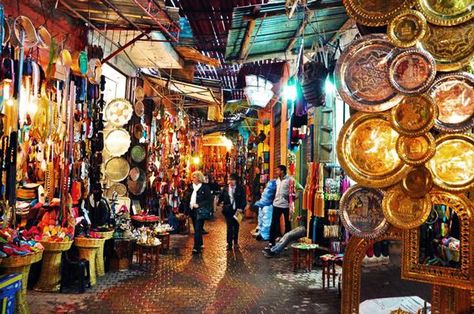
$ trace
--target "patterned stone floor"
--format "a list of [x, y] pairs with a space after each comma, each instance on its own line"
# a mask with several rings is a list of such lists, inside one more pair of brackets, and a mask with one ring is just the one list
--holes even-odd
[[[239, 249], [229, 253], [225, 251], [225, 223], [220, 216], [214, 221], [205, 223], [209, 234], [204, 237], [205, 248], [201, 257], [191, 255], [192, 239], [187, 236], [173, 236], [172, 241], [172, 248], [169, 253], [160, 257], [159, 264], [153, 269], [140, 269], [136, 267], [127, 272], [112, 272], [99, 279], [97, 285], [83, 294], [52, 294], [29, 291], [28, 300], [32, 313], [290, 313], [310, 312], [315, 313], [338, 313], [340, 300], [336, 289], [322, 290], [321, 269], [316, 269], [310, 273], [292, 273], [290, 253], [286, 251], [281, 257], [268, 260], [260, 253], [265, 244], [257, 241], [249, 235], [254, 223], [243, 221]], [[429, 299], [429, 291], [425, 286], [404, 282], [399, 279], [399, 269], [396, 265], [364, 269], [362, 299], [416, 294]]]

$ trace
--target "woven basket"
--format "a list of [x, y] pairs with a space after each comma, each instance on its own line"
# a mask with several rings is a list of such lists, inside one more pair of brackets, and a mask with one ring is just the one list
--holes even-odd
[[108, 240], [112, 238], [114, 233], [114, 230], [110, 230], [112, 231], [96, 232], [97, 233], [102, 236], [105, 240]]
[[72, 245], [73, 241], [51, 242], [53, 241], [40, 241], [40, 242], [43, 246], [45, 251], [58, 252], [66, 251], [70, 249]]
[[43, 255], [43, 251], [39, 252], [38, 252], [31, 254], [20, 256], [21, 255], [12, 256], [3, 259], [0, 265], [0, 267], [10, 268], [17, 267], [21, 267], [33, 264], [41, 260]]
[[74, 241], [74, 243], [77, 247], [90, 248], [99, 248], [101, 245], [105, 240], [106, 239], [100, 238], [101, 239], [94, 238], [76, 237]]

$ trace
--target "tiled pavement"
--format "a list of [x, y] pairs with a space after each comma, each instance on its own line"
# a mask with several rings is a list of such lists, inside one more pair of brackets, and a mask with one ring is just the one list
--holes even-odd
[[[250, 222], [243, 222], [240, 240], [241, 248], [231, 253], [225, 252], [225, 224], [220, 217], [212, 222], [206, 222], [206, 228], [210, 233], [204, 237], [205, 250], [201, 257], [191, 255], [192, 239], [187, 236], [174, 236], [171, 243], [172, 249], [169, 253], [160, 257], [159, 265], [152, 269], [136, 269], [126, 272], [107, 273], [105, 277], [100, 278], [97, 285], [83, 294], [52, 294], [29, 291], [28, 299], [32, 313], [291, 313], [307, 312], [314, 313], [338, 313], [340, 300], [336, 289], [322, 290], [321, 273], [319, 268], [310, 273], [292, 273], [290, 251], [284, 253], [282, 257], [268, 260], [261, 253], [264, 243], [255, 241], [249, 234], [253, 226]], [[423, 297], [428, 295], [426, 287], [410, 283], [403, 282], [398, 279], [400, 272], [395, 266], [364, 270], [362, 299], [369, 298], [416, 294]]]

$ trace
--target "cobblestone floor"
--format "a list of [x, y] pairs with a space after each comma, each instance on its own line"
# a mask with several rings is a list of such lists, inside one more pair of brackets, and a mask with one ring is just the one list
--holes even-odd
[[[99, 279], [97, 285], [83, 294], [53, 294], [28, 291], [28, 300], [32, 313], [275, 313], [338, 313], [340, 300], [336, 289], [322, 290], [320, 268], [310, 273], [292, 273], [290, 251], [285, 252], [280, 258], [268, 260], [260, 253], [265, 243], [256, 241], [249, 234], [254, 225], [243, 221], [239, 249], [229, 253], [225, 251], [225, 224], [221, 217], [212, 222], [206, 222], [206, 228], [210, 233], [204, 237], [205, 248], [201, 257], [191, 255], [192, 239], [187, 236], [173, 236], [172, 241], [172, 248], [169, 253], [160, 257], [159, 264], [153, 269], [134, 269], [127, 272], [112, 272]], [[422, 297], [430, 298], [425, 286], [399, 281], [399, 268], [391, 265], [381, 268], [364, 270], [362, 299], [381, 297], [418, 294]]]

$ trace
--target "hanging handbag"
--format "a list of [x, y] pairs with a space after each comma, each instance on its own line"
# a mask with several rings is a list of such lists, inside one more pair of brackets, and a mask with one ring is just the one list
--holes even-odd
[[200, 220], [210, 220], [212, 217], [212, 209], [210, 206], [206, 206], [204, 207], [200, 207], [196, 209], [197, 213], [197, 219]]

